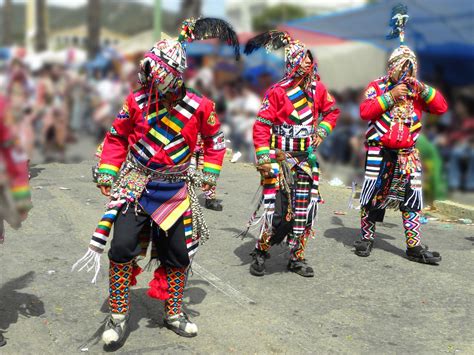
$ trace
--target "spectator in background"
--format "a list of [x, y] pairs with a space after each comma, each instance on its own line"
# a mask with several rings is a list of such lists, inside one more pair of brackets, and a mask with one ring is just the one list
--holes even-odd
[[448, 172], [448, 183], [450, 189], [456, 190], [461, 188], [468, 191], [474, 191], [474, 98], [463, 94], [458, 98], [454, 108], [455, 125], [451, 125], [452, 129], [448, 136], [448, 142], [452, 144], [449, 155], [447, 164]]

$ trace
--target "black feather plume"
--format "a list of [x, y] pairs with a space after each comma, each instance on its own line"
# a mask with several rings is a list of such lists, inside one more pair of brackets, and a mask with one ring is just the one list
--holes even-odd
[[237, 60], [240, 58], [240, 48], [238, 39], [237, 35], [230, 24], [223, 20], [215, 18], [204, 18], [196, 20], [196, 21], [192, 30], [193, 35], [195, 40], [201, 40], [205, 39], [216, 38], [234, 48], [235, 56]]
[[259, 34], [248, 41], [244, 49], [244, 53], [248, 55], [260, 48], [264, 47], [269, 50], [271, 49], [276, 50], [285, 46], [289, 44], [290, 40], [290, 37], [287, 32], [277, 31], [273, 30]]
[[392, 28], [391, 32], [387, 35], [387, 39], [400, 38], [401, 43], [405, 42], [404, 41], [404, 35], [405, 27], [409, 17], [408, 14], [408, 10], [407, 6], [402, 4], [397, 4], [399, 5], [394, 6], [392, 10], [391, 19], [389, 24]]

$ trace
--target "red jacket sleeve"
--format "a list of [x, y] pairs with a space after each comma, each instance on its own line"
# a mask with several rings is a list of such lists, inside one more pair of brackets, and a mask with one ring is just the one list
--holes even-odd
[[445, 113], [448, 109], [448, 105], [444, 97], [440, 92], [433, 88], [425, 84], [425, 88], [421, 94], [421, 98], [423, 99], [425, 104], [424, 107], [424, 111], [437, 115], [441, 115]]
[[265, 94], [264, 98], [262, 101], [260, 109], [253, 127], [253, 140], [257, 159], [257, 163], [261, 164], [270, 162], [270, 147], [271, 129], [277, 116], [278, 102], [277, 94], [276, 92], [277, 88], [270, 88]]
[[364, 96], [364, 99], [360, 105], [360, 115], [363, 120], [373, 120], [377, 119], [386, 111], [392, 107], [394, 103], [392, 98], [389, 93], [382, 93], [376, 82], [372, 82], [366, 89]]
[[104, 142], [99, 167], [98, 173], [116, 176], [126, 158], [128, 151], [128, 136], [133, 132], [134, 124], [134, 116], [141, 113], [134, 106], [134, 98], [132, 93], [127, 98], [121, 110], [116, 117], [110, 129], [107, 133]]
[[205, 97], [202, 104], [202, 109], [200, 113], [200, 132], [203, 143], [203, 157], [204, 161], [203, 172], [204, 173], [206, 182], [212, 185], [215, 185], [220, 174], [226, 149], [225, 144], [225, 138], [223, 132], [220, 131], [221, 124], [215, 111], [215, 104]]
[[337, 108], [335, 99], [333, 97], [322, 82], [319, 82], [316, 91], [318, 105], [322, 118], [321, 122], [319, 123], [319, 127], [323, 128], [326, 132], [326, 135], [330, 134], [336, 125], [341, 111]]

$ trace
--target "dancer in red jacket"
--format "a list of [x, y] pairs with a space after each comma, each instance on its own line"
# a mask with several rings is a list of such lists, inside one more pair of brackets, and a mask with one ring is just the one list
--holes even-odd
[[[107, 209], [92, 237], [87, 254], [72, 267], [94, 269], [96, 279], [100, 265], [100, 256], [104, 249], [113, 223], [114, 233], [109, 253], [110, 264], [109, 273], [109, 304], [111, 313], [102, 337], [106, 344], [122, 343], [129, 317], [130, 287], [135, 284], [135, 276], [141, 271], [136, 262], [138, 257], [146, 253], [148, 242], [152, 242], [152, 258], [157, 259], [161, 265], [156, 269], [148, 294], [152, 297], [165, 300], [165, 325], [181, 336], [192, 337], [197, 335], [197, 326], [189, 320], [182, 308], [183, 293], [190, 264], [200, 242], [210, 237], [195, 191], [201, 188], [208, 190], [215, 185], [220, 172], [225, 150], [223, 135], [212, 101], [198, 93], [185, 87], [183, 83], [183, 73], [186, 68], [185, 41], [217, 37], [235, 47], [237, 57], [239, 48], [236, 34], [225, 21], [209, 18], [184, 21], [178, 40], [161, 40], [146, 54], [140, 65], [139, 80], [142, 87], [128, 96], [105, 139], [98, 169], [97, 184], [103, 194], [111, 197]], [[199, 135], [203, 138], [204, 165], [202, 174], [189, 169], [191, 157]]]
[[420, 242], [420, 211], [422, 207], [422, 193], [421, 164], [418, 151], [414, 148], [422, 126], [422, 111], [440, 115], [446, 112], [447, 104], [441, 93], [416, 79], [417, 69], [417, 60], [414, 52], [403, 43], [405, 22], [408, 18], [404, 5], [394, 8], [392, 24], [394, 28], [391, 38], [400, 36], [401, 44], [391, 55], [388, 62], [388, 71], [387, 75], [370, 83], [365, 92], [365, 98], [360, 107], [361, 119], [368, 121], [368, 129], [366, 135], [366, 147], [367, 151], [365, 179], [361, 194], [361, 238], [355, 244], [355, 254], [366, 257], [370, 255], [374, 242], [376, 221], [382, 221], [387, 207], [399, 208], [402, 213], [407, 248], [406, 253], [410, 260], [431, 264], [441, 261], [440, 253], [428, 251]]
[[[28, 212], [32, 208], [28, 174], [28, 160], [25, 153], [20, 148], [16, 138], [12, 133], [10, 128], [7, 123], [7, 116], [9, 113], [8, 100], [0, 95], [0, 244], [4, 243], [5, 233], [4, 224], [5, 220], [12, 228], [20, 228], [21, 222], [26, 219]], [[0, 335], [0, 347], [5, 345], [6, 342], [1, 332]]]
[[246, 44], [245, 53], [249, 54], [262, 46], [268, 49], [285, 47], [286, 74], [284, 78], [267, 90], [253, 129], [253, 136], [257, 162], [257, 170], [261, 173], [263, 192], [259, 206], [263, 204], [264, 210], [262, 218], [256, 221], [257, 210], [249, 222], [249, 226], [262, 222], [262, 228], [253, 254], [253, 261], [250, 266], [250, 273], [256, 276], [263, 276], [265, 272], [265, 262], [271, 245], [282, 242], [286, 237], [291, 250], [288, 269], [304, 277], [314, 277], [314, 271], [307, 263], [304, 254], [308, 238], [313, 235], [313, 227], [318, 206], [321, 201], [318, 187], [319, 181], [319, 170], [314, 151], [335, 127], [340, 113], [335, 101], [319, 78], [316, 60], [302, 42], [292, 39], [287, 32], [270, 31], [254, 37]]
[[7, 99], [0, 95], [0, 202], [0, 244], [4, 239], [4, 228], [3, 221], [5, 220], [14, 228], [18, 228], [27, 215], [32, 206], [29, 183], [28, 166], [28, 160], [25, 154], [18, 145], [17, 138], [12, 133], [6, 118], [9, 109]]

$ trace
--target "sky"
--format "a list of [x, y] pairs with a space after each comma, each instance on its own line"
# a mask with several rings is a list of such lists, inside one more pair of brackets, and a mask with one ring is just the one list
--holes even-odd
[[[224, 4], [226, 0], [203, 0], [203, 15], [208, 16], [220, 17], [224, 17], [225, 13]], [[87, 3], [87, 0], [47, 0], [47, 3], [56, 5], [68, 7], [72, 8], [81, 6]], [[180, 4], [180, 0], [161, 0], [163, 8], [173, 11], [177, 11]], [[134, 0], [134, 1], [148, 4], [152, 4], [155, 0]], [[12, 0], [15, 2], [25, 2], [25, 0]], [[124, 1], [133, 2], [129, 0], [116, 0], [117, 2]], [[0, 0], [0, 4], [3, 4], [3, 0]]]

